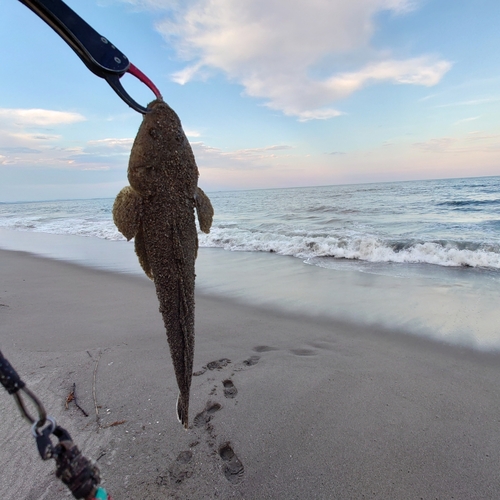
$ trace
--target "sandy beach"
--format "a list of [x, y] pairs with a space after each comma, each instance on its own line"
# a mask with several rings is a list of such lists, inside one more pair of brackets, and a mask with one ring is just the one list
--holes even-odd
[[[141, 276], [114, 273], [4, 250], [0, 252], [0, 348], [59, 424], [66, 428], [85, 455], [98, 461], [104, 485], [115, 499], [304, 499], [500, 499], [500, 414], [500, 357], [405, 334], [326, 318], [296, 315], [203, 294], [197, 295], [195, 367], [191, 399], [190, 428], [185, 432], [175, 418], [176, 385], [153, 284]], [[53, 475], [54, 463], [40, 461], [28, 424], [20, 417], [13, 399], [4, 391], [0, 408], [1, 498], [5, 500], [71, 498]], [[72, 403], [64, 406], [75, 383], [77, 401], [88, 417]]]

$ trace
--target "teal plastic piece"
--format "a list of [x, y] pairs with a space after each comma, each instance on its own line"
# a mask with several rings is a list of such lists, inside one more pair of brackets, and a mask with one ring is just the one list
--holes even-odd
[[95, 495], [95, 500], [108, 500], [108, 496], [106, 491], [103, 488], [99, 487]]

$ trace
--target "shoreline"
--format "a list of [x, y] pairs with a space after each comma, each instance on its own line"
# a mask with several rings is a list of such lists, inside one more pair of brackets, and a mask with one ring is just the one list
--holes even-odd
[[[189, 429], [185, 432], [175, 418], [176, 384], [153, 285], [147, 278], [94, 269], [1, 249], [0, 342], [4, 354], [61, 425], [67, 429], [84, 454], [98, 461], [106, 489], [116, 498], [154, 500], [169, 498], [207, 499], [214, 498], [270, 499], [283, 498], [370, 498], [402, 500], [420, 498], [497, 498], [500, 494], [497, 464], [500, 458], [498, 412], [500, 393], [500, 355], [475, 351], [393, 331], [274, 310], [198, 293], [196, 307], [196, 343]], [[0, 479], [0, 495], [4, 500], [70, 498], [53, 476], [54, 463], [40, 461], [27, 423], [22, 420], [12, 399], [5, 392], [0, 410], [0, 454], [6, 469]], [[74, 382], [80, 404], [91, 416], [85, 417], [73, 404], [65, 411], [65, 401]], [[100, 431], [93, 413], [93, 373], [96, 368], [96, 392], [100, 410]], [[230, 360], [209, 370], [210, 361]]]
[[[498, 306], [500, 275], [487, 271], [424, 265], [381, 264], [357, 267], [354, 262], [335, 262], [335, 269], [312, 265], [295, 257], [259, 252], [228, 251], [218, 248], [200, 248], [196, 264], [196, 282], [197, 292], [289, 314], [299, 313], [312, 318], [317, 317], [357, 324], [363, 327], [402, 332], [480, 351], [500, 351], [500, 312]], [[103, 240], [98, 238], [0, 230], [0, 248], [13, 251], [24, 251], [65, 262], [73, 262], [89, 268], [145, 277], [135, 255], [132, 242]]]

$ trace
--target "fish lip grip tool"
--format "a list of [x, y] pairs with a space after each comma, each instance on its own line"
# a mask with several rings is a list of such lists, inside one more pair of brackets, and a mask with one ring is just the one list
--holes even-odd
[[36, 14], [61, 36], [80, 58], [90, 71], [99, 77], [104, 78], [120, 98], [132, 108], [142, 114], [146, 114], [149, 110], [135, 101], [125, 90], [121, 84], [120, 79], [125, 73], [130, 73], [150, 88], [157, 98], [162, 99], [160, 92], [150, 79], [129, 61], [127, 57], [106, 38], [96, 31], [61, 0], [19, 0]]

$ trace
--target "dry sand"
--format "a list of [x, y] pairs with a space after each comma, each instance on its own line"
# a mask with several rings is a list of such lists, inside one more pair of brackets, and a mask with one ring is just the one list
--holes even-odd
[[[175, 417], [176, 385], [153, 284], [142, 277], [109, 273], [14, 252], [0, 251], [0, 348], [61, 426], [67, 428], [84, 454], [98, 461], [105, 486], [115, 499], [330, 499], [500, 499], [500, 364], [498, 355], [477, 353], [394, 332], [389, 332], [255, 308], [207, 296], [197, 296], [195, 375], [192, 388], [190, 429], [185, 432]], [[28, 424], [20, 418], [13, 400], [6, 392], [0, 395], [0, 499], [7, 500], [69, 499], [69, 494], [53, 475], [54, 463], [40, 461]], [[88, 418], [71, 402], [67, 411], [64, 404], [75, 383], [78, 404], [89, 413]], [[92, 390], [94, 370], [99, 419], [97, 424]]]

